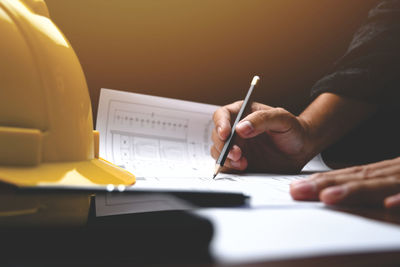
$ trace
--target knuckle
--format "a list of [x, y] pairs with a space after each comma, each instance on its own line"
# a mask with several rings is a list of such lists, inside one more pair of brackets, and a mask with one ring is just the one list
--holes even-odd
[[359, 172], [362, 176], [363, 180], [364, 179], [372, 178], [371, 177], [373, 174], [375, 169], [368, 166], [364, 166], [364, 168], [363, 166]]
[[241, 105], [243, 102], [243, 100], [238, 100], [233, 103], [235, 105]]
[[256, 102], [252, 102], [251, 105], [251, 110], [255, 111], [258, 110], [259, 110], [259, 104]]
[[311, 179], [320, 179], [325, 177], [326, 176], [322, 173], [315, 173], [311, 175], [310, 178]]
[[286, 120], [290, 120], [294, 118], [294, 116], [290, 112], [283, 108], [279, 107], [278, 107], [274, 109], [276, 110], [275, 111], [277, 115], [278, 116], [283, 119]]
[[400, 187], [400, 175], [392, 175], [388, 177], [387, 176], [387, 181], [397, 187]]
[[233, 103], [226, 106], [224, 106], [227, 110], [235, 113], [236, 112], [238, 112], [243, 102], [243, 100], [239, 100], [234, 102]]
[[351, 167], [350, 170], [354, 173], [362, 172], [363, 170], [363, 166], [362, 165], [358, 165], [358, 166]]
[[217, 143], [219, 140], [218, 134], [215, 128], [214, 129], [212, 132], [211, 139], [214, 143]]
[[227, 115], [224, 114], [230, 114], [229, 110], [226, 105], [222, 107], [218, 108], [213, 114], [212, 118], [214, 122], [215, 125], [217, 126], [218, 123], [226, 118]]
[[285, 109], [281, 107], [276, 107], [275, 110], [277, 113], [286, 114], [289, 112]]
[[267, 120], [269, 116], [269, 112], [265, 110], [259, 110], [255, 112], [254, 113], [254, 117], [262, 121], [263, 121]]
[[213, 117], [212, 117], [215, 122], [219, 117], [221, 112], [223, 112], [224, 107], [222, 107], [218, 108], [213, 114]]
[[215, 149], [213, 145], [210, 149], [210, 152], [211, 156], [215, 157], [214, 156], [214, 151]]
[[292, 127], [291, 126], [296, 119], [296, 117], [291, 113], [285, 109], [280, 107], [276, 107], [278, 108], [275, 108], [276, 116], [283, 123], [288, 127]]
[[368, 188], [367, 184], [358, 182], [356, 181], [351, 181], [353, 182], [349, 182], [344, 185], [346, 188], [348, 192], [353, 193], [357, 193], [366, 191]]
[[219, 152], [222, 151], [224, 144], [225, 143], [219, 142], [217, 144], [216, 142], [214, 146], [215, 148], [217, 153], [221, 153]]
[[246, 159], [245, 158], [241, 158], [240, 161], [241, 162], [239, 170], [241, 171], [245, 171], [247, 168], [248, 164]]
[[217, 159], [219, 155], [219, 153], [215, 147], [214, 145], [212, 148], [211, 146], [210, 152], [211, 156], [215, 159]]
[[256, 111], [266, 109], [267, 106], [259, 103], [257, 102], [252, 102], [251, 105], [251, 109], [252, 111]]
[[246, 166], [245, 165], [241, 165], [238, 169], [238, 170], [242, 171], [246, 170]]
[[216, 117], [216, 112], [214, 112], [212, 118], [212, 119], [214, 122], [215, 125]]
[[315, 182], [317, 186], [317, 188], [321, 189], [324, 188], [336, 185], [338, 184], [338, 181], [333, 177], [326, 177], [324, 178], [316, 179]]

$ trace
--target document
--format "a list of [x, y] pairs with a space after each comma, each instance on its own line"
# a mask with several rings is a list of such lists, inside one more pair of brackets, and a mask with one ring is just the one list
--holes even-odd
[[97, 193], [95, 197], [96, 216], [98, 217], [116, 215], [159, 211], [176, 210], [183, 210], [192, 209], [193, 205], [183, 200], [168, 194], [140, 194], [108, 193]]
[[[212, 179], [215, 164], [215, 160], [210, 156], [211, 140], [211, 132], [214, 126], [212, 116], [218, 106], [206, 104], [108, 89], [101, 89], [96, 128], [100, 133], [100, 156], [133, 173], [137, 178], [136, 184], [125, 190], [150, 190], [169, 191], [173, 190], [215, 192], [233, 192], [242, 193], [250, 197], [250, 206], [281, 205], [321, 205], [314, 202], [297, 202], [292, 200], [289, 194], [289, 185], [292, 181], [305, 178], [309, 174], [289, 175], [267, 174], [244, 174], [240, 175], [224, 174], [219, 174], [217, 179]], [[308, 173], [314, 171], [324, 171], [329, 170], [319, 155], [303, 168]]]
[[381, 222], [341, 212], [334, 211], [326, 208], [312, 208], [300, 207], [298, 208], [230, 209], [204, 209], [195, 212], [208, 219], [213, 223], [215, 230], [210, 250], [217, 263], [221, 263], [225, 265], [238, 265], [271, 260], [286, 260], [290, 259], [342, 254], [363, 253], [390, 251], [400, 251], [400, 226]]
[[100, 131], [100, 156], [132, 172], [137, 178], [136, 184], [123, 190], [130, 191], [153, 191], [161, 193], [171, 191], [194, 192], [235, 192], [244, 194], [250, 197], [248, 206], [231, 208], [196, 209], [166, 195], [139, 195], [131, 194], [131, 196], [107, 195], [100, 196], [96, 205], [98, 216], [172, 209], [185, 209], [211, 220], [215, 229], [215, 233], [211, 244], [211, 253], [218, 263], [229, 264], [248, 263], [254, 261], [284, 259], [344, 253], [379, 251], [394, 249], [400, 249], [400, 231], [399, 227], [366, 219], [356, 216], [333, 211], [319, 202], [304, 202], [294, 201], [289, 194], [290, 183], [296, 180], [305, 178], [312, 172], [330, 171], [319, 154], [311, 160], [299, 175], [265, 174], [248, 173], [244, 174], [219, 174], [217, 179], [212, 179], [215, 161], [209, 154], [211, 143], [211, 132], [213, 128], [212, 115], [218, 106], [107, 89], [101, 89], [96, 129]]
[[204, 178], [212, 175], [215, 161], [210, 157], [209, 153], [211, 146], [211, 132], [213, 128], [212, 115], [218, 106], [153, 96], [106, 89], [101, 89], [96, 129], [100, 132], [100, 156], [130, 171], [137, 177], [151, 177], [155, 178], [168, 177], [193, 177]]

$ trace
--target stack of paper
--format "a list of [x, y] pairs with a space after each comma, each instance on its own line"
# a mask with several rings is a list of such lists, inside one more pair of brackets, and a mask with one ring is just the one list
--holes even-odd
[[[210, 219], [215, 227], [215, 234], [212, 245], [212, 253], [218, 261], [229, 263], [247, 262], [270, 259], [279, 259], [345, 253], [391, 250], [400, 250], [400, 227], [370, 220], [330, 210], [319, 202], [301, 202], [292, 200], [289, 194], [289, 186], [292, 181], [306, 177], [310, 172], [329, 170], [319, 155], [308, 164], [300, 175], [250, 174], [237, 175], [227, 174], [219, 175], [219, 179], [213, 180], [212, 175], [215, 162], [209, 154], [211, 143], [212, 115], [217, 106], [106, 89], [102, 89], [96, 127], [100, 132], [100, 156], [134, 173], [137, 177], [137, 184], [126, 190], [144, 189], [222, 192], [241, 192], [251, 197], [249, 207], [232, 209], [212, 209], [195, 212]], [[103, 203], [112, 202], [113, 210], [103, 206], [104, 214], [142, 211], [152, 209], [151, 205], [137, 204], [137, 199], [133, 199], [130, 206], [124, 199], [104, 199]], [[175, 200], [159, 196], [155, 210], [172, 209], [193, 209]], [[161, 199], [167, 199], [163, 204]]]

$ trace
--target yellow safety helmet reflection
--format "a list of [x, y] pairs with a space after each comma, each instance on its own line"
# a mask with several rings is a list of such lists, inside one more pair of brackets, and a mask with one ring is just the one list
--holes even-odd
[[25, 186], [61, 184], [62, 185], [95, 185], [118, 184], [128, 185], [135, 183], [135, 177], [128, 172], [98, 157], [98, 133], [93, 130], [93, 126], [91, 104], [85, 77], [77, 57], [69, 42], [50, 19], [46, 5], [42, 0], [0, 0], [0, 170], [0, 181]]

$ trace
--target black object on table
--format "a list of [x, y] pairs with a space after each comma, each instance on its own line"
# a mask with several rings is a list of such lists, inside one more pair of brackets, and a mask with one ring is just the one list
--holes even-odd
[[136, 263], [141, 265], [156, 264], [181, 264], [197, 262], [203, 263], [212, 262], [209, 252], [209, 246], [213, 233], [212, 224], [206, 219], [185, 211], [167, 211], [95, 217], [93, 196], [86, 193], [17, 192], [9, 191], [0, 195], [0, 241], [0, 266], [21, 264], [31, 266], [84, 264], [109, 265], [113, 266]]

